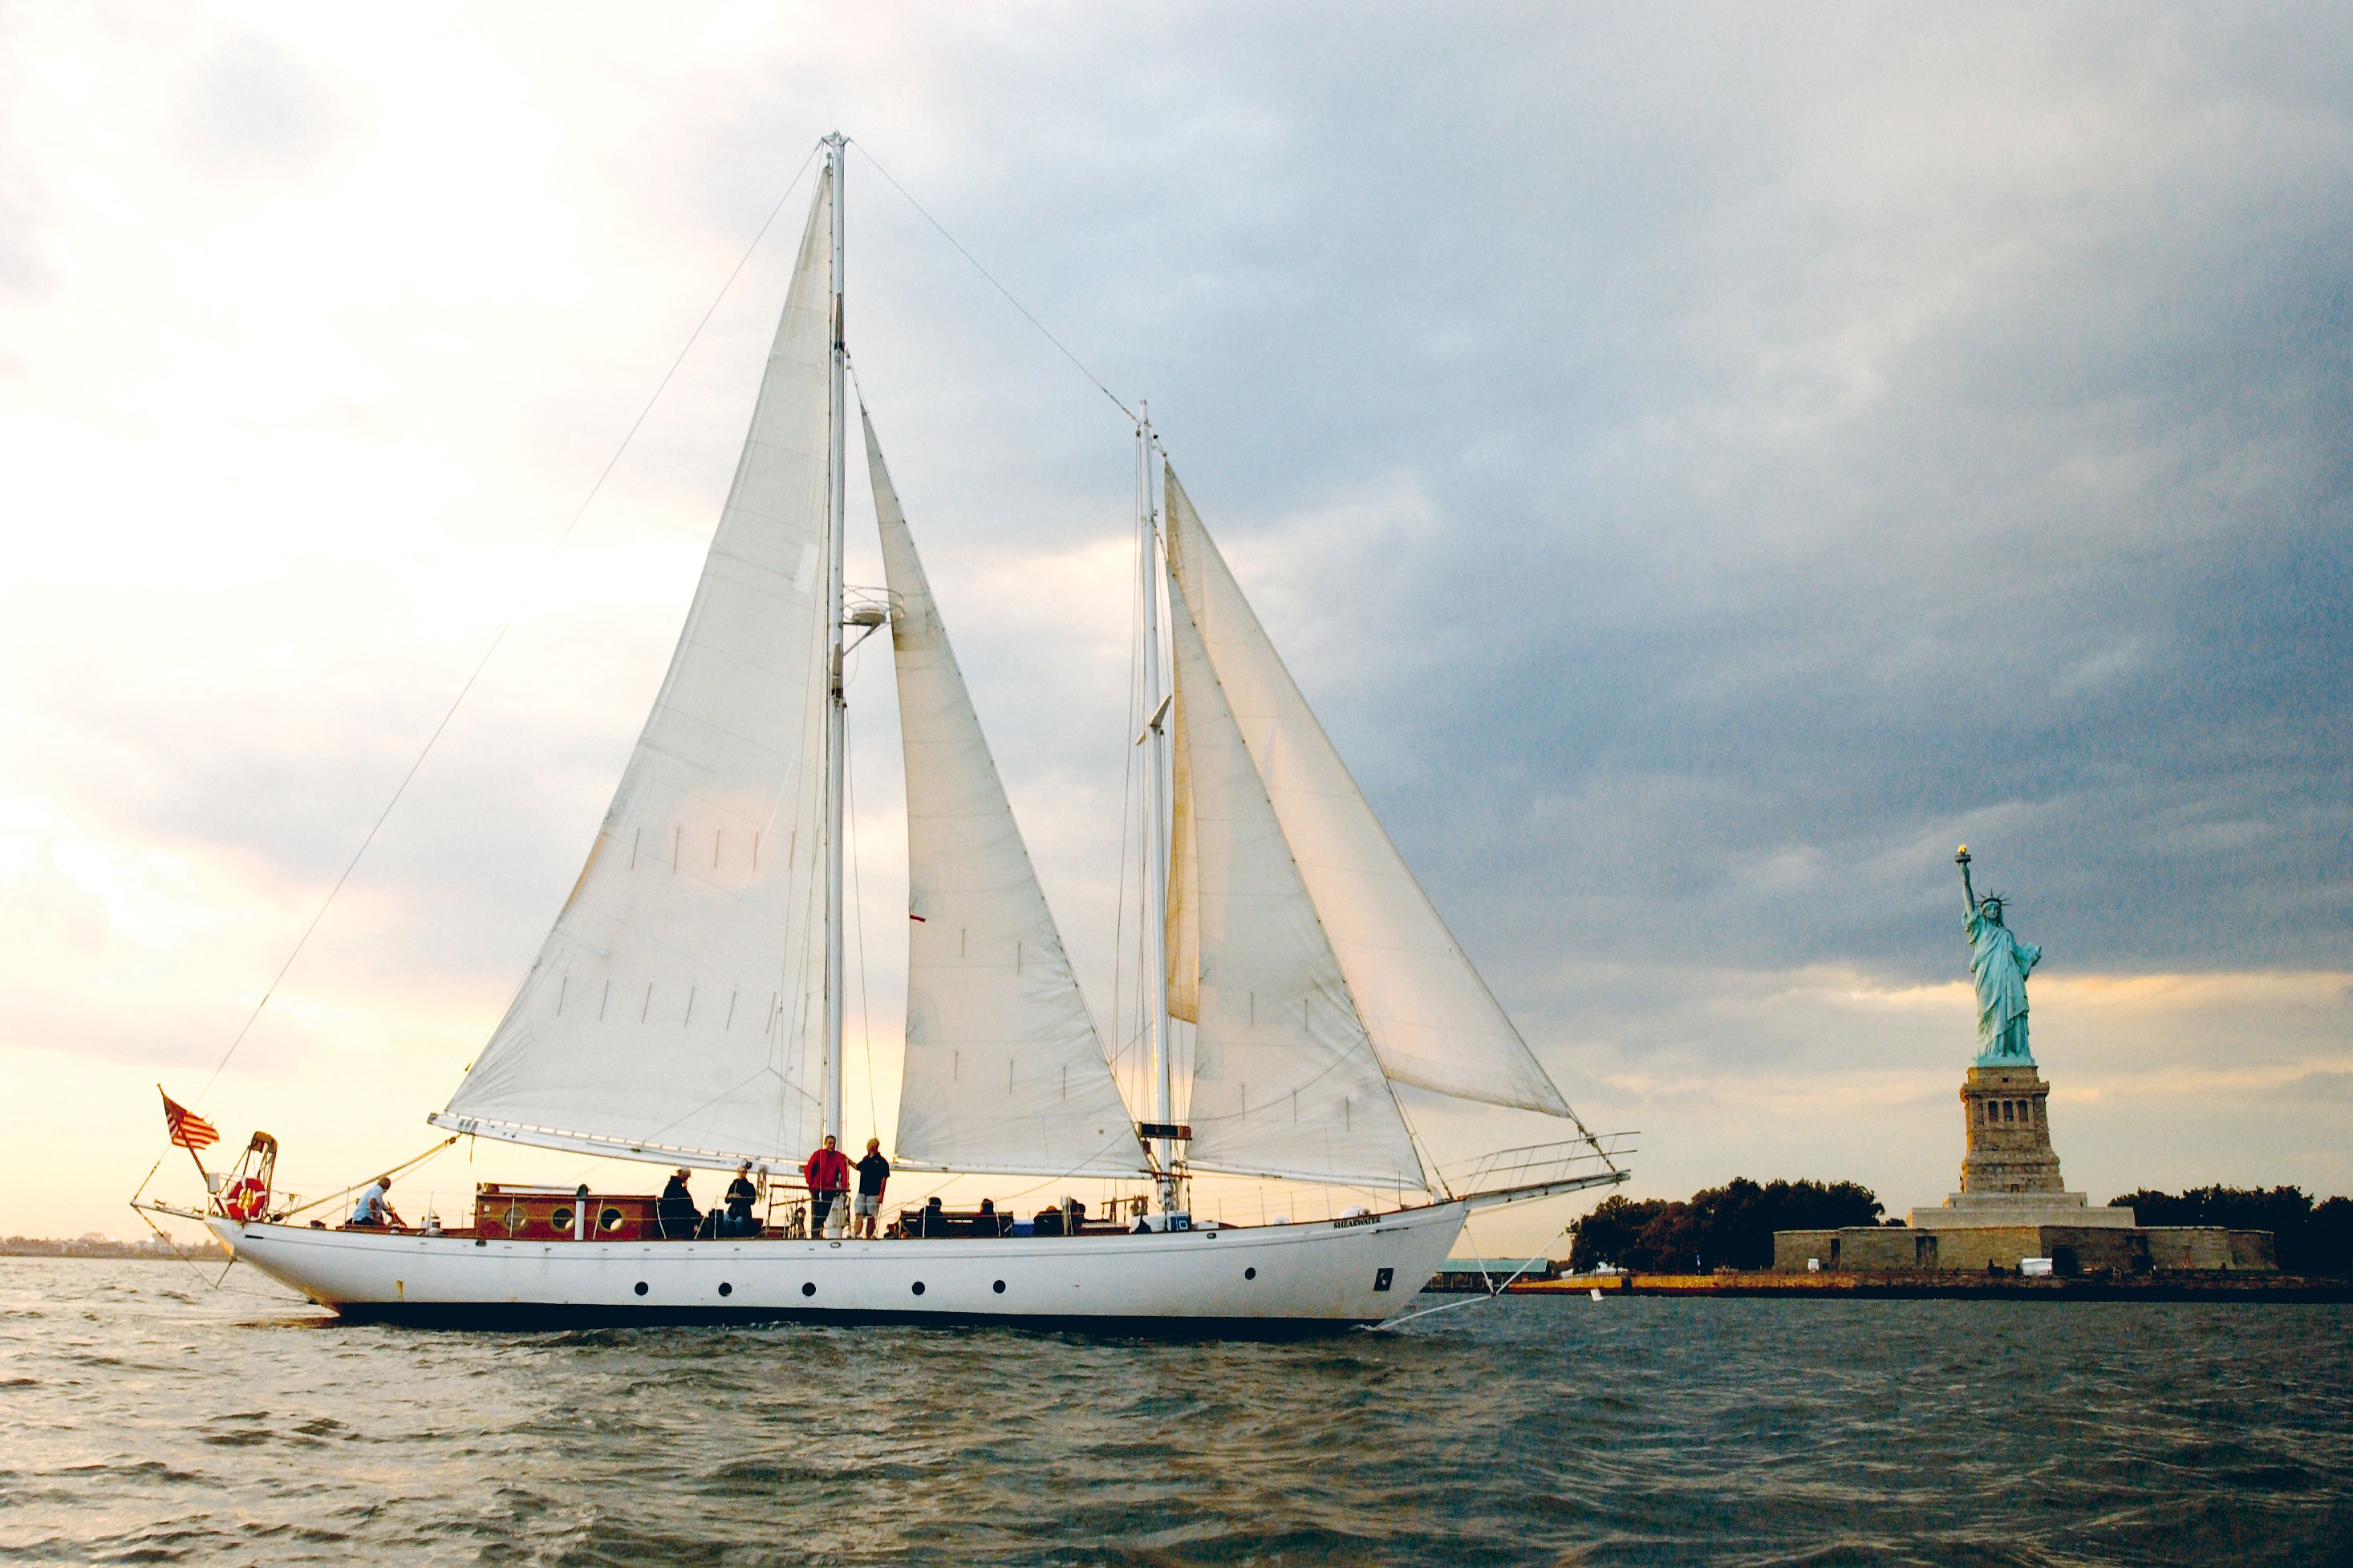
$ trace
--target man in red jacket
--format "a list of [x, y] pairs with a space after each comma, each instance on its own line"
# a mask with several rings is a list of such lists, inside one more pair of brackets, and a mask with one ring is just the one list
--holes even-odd
[[803, 1169], [806, 1184], [811, 1195], [811, 1236], [824, 1235], [830, 1212], [847, 1189], [850, 1163], [838, 1148], [834, 1135], [827, 1134], [820, 1148], [810, 1155]]

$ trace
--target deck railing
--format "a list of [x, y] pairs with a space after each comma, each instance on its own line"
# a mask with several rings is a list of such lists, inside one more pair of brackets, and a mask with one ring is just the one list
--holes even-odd
[[1621, 1132], [1504, 1150], [1440, 1169], [1440, 1173], [1448, 1189], [1457, 1197], [1468, 1197], [1529, 1187], [1605, 1184], [1627, 1179], [1622, 1162], [1634, 1152], [1635, 1132]]

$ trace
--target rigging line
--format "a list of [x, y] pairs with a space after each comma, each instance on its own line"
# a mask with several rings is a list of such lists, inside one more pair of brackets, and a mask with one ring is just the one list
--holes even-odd
[[[1144, 953], [1147, 941], [1143, 923], [1151, 914], [1142, 907], [1145, 862], [1149, 857], [1148, 828], [1136, 811], [1139, 796], [1144, 792], [1143, 749], [1131, 744], [1126, 749], [1121, 835], [1121, 863], [1114, 925], [1113, 1030], [1119, 1061], [1133, 1092], [1127, 1095], [1129, 1106], [1148, 1103], [1146, 1079], [1150, 1066], [1143, 1041], [1144, 1019], [1153, 979], [1145, 975]], [[1138, 926], [1135, 932], [1135, 969], [1137, 983], [1132, 1032], [1123, 1032], [1118, 1011], [1126, 995], [1120, 978], [1126, 961], [1124, 926], [1131, 847], [1136, 849]], [[1130, 696], [1127, 733], [1135, 734], [1143, 721], [1142, 631], [1143, 599], [1141, 587], [1132, 584]]]
[[[1136, 1074], [1138, 1100], [1129, 1100], [1123, 1079], [1130, 1052], [1121, 1027], [1122, 973], [1124, 966], [1124, 921], [1134, 798], [1136, 747], [1129, 746], [1123, 795], [1123, 816], [1120, 832], [1120, 865], [1114, 897], [1114, 937], [1112, 948], [1114, 965], [1110, 1037], [1107, 1043], [1112, 1052], [1115, 1082], [1120, 1082], [1124, 1101], [1132, 1106], [1141, 1098], [1141, 1073]], [[1136, 665], [1132, 656], [1129, 732], [1134, 731], [1141, 705], [1137, 683]], [[1137, 613], [1131, 595], [1132, 638]]]
[[[396, 1165], [377, 1168], [384, 1175], [400, 1175], [426, 1163], [459, 1142], [459, 1135], [452, 1135], [418, 1154]], [[370, 1177], [327, 1195], [283, 1211], [283, 1217], [287, 1218], [326, 1205], [360, 1190], [375, 1178]]]
[[165, 1155], [160, 1155], [131, 1197], [130, 1202], [135, 1208], [168, 1154], [169, 1146], [167, 1142]]
[[[411, 783], [518, 619], [519, 612], [502, 624], [440, 719], [256, 1005], [225, 1051], [193, 1103], [198, 1108], [250, 1031]], [[568, 541], [735, 281], [789, 200], [817, 154], [814, 147], [753, 238], [569, 521], [546, 552], [552, 559]]]
[[[1372, 1332], [1391, 1331], [1413, 1321], [1463, 1307], [1488, 1304], [1496, 1300], [1542, 1258], [1530, 1258], [1499, 1286], [1491, 1286], [1489, 1293], [1422, 1310], [1367, 1328], [1365, 1331]], [[1567, 1234], [1569, 1227], [1565, 1226], [1552, 1240], [1556, 1241]], [[1483, 1256], [1479, 1258], [1482, 1279], [1486, 1278]], [[1546, 1246], [1548, 1254], [1551, 1242]]]
[[217, 1289], [218, 1286], [188, 1254], [182, 1251], [177, 1242], [161, 1228], [137, 1202], [133, 1201], [130, 1205], [154, 1234], [172, 1252], [176, 1258], [188, 1266], [206, 1286], [208, 1289]]
[[1133, 423], [1139, 417], [1000, 281], [889, 173], [862, 143], [852, 138], [849, 144], [855, 146], [888, 184], [970, 264], [1090, 382]]

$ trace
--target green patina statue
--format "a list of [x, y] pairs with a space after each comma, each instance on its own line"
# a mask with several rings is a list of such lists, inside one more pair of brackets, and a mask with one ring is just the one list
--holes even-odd
[[1968, 912], [1964, 929], [1970, 949], [1970, 966], [1978, 999], [1978, 1047], [1975, 1066], [2033, 1066], [2029, 1042], [2029, 1007], [2025, 981], [2042, 955], [2039, 946], [2020, 942], [2004, 923], [2003, 900], [1997, 894], [1978, 899], [1970, 882], [1968, 849], [1963, 844], [1955, 858], [1962, 872]]

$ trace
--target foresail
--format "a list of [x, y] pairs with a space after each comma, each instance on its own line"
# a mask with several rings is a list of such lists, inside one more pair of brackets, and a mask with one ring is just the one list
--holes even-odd
[[437, 1122], [558, 1147], [694, 1153], [706, 1164], [730, 1154], [797, 1158], [813, 1144], [818, 1124], [823, 934], [820, 879], [828, 406], [831, 184], [821, 176], [743, 452], [673, 658], [582, 873], [513, 1003]]
[[1377, 820], [1284, 667], [1171, 469], [1165, 475], [1171, 573], [1212, 666], [1384, 1070], [1389, 1079], [1456, 1097], [1568, 1116], [1570, 1110], [1462, 952]]
[[1140, 1174], [1147, 1163], [1008, 804], [869, 420], [865, 437], [889, 589], [906, 779], [910, 899], [906, 1057], [894, 1155], [908, 1163], [955, 1171], [1015, 1171], [1108, 1176]]
[[1196, 1036], [1189, 1112], [1193, 1168], [1420, 1190], [1426, 1178], [1391, 1092], [1351, 1003], [1340, 971], [1185, 604], [1172, 595], [1170, 620], [1176, 685], [1184, 706], [1176, 762], [1191, 866], [1181, 919], [1187, 971], [1174, 984], [1193, 999]]

